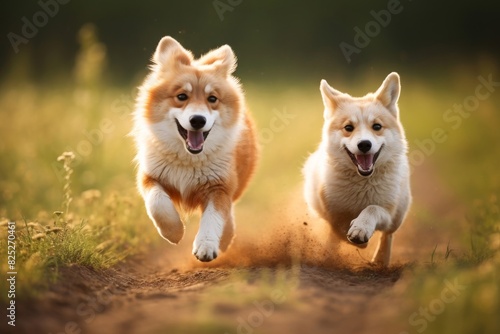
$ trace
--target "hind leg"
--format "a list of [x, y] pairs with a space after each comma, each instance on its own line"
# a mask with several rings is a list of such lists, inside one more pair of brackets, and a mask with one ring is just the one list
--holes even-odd
[[397, 212], [392, 220], [392, 224], [386, 229], [382, 231], [382, 235], [378, 246], [375, 252], [373, 257], [372, 262], [378, 265], [387, 266], [389, 265], [391, 256], [391, 251], [393, 238], [393, 234], [402, 224], [409, 206], [410, 198], [409, 192], [408, 191], [399, 204]]
[[383, 232], [381, 237], [377, 248], [372, 259], [372, 263], [386, 267], [388, 266], [390, 262], [392, 243], [393, 234], [391, 233]]
[[410, 201], [406, 198], [401, 203], [395, 216], [392, 221], [392, 224], [382, 231], [382, 235], [377, 248], [375, 252], [373, 257], [372, 262], [378, 265], [388, 266], [390, 262], [393, 237], [393, 233], [400, 227], [403, 222]]

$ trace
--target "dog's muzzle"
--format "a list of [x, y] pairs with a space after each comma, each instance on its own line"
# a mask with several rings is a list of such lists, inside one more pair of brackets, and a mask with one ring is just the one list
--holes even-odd
[[197, 130], [188, 130], [182, 127], [178, 120], [175, 119], [179, 134], [184, 139], [187, 151], [192, 154], [198, 154], [202, 152], [206, 138], [207, 138], [210, 131], [201, 131], [200, 129], [204, 127], [206, 123], [205, 117], [196, 115], [190, 118], [190, 122], [192, 127]]
[[369, 154], [365, 153], [358, 155], [353, 154], [347, 147], [344, 147], [347, 153], [357, 168], [358, 174], [366, 177], [371, 175], [374, 171], [375, 164], [384, 145], [374, 154]]

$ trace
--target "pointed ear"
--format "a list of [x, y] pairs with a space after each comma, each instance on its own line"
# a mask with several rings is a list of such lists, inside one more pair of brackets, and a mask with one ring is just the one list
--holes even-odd
[[399, 98], [401, 86], [400, 88], [400, 76], [395, 72], [391, 72], [386, 78], [380, 87], [375, 93], [376, 99], [380, 101], [383, 105], [397, 116], [397, 103]]
[[218, 73], [222, 75], [227, 76], [231, 74], [235, 71], [237, 64], [237, 60], [235, 55], [233, 51], [229, 45], [224, 45], [216, 49], [211, 51], [206, 54], [199, 59], [197, 63], [204, 65], [213, 65]]
[[155, 64], [162, 66], [167, 66], [171, 65], [180, 64], [189, 65], [193, 59], [192, 53], [183, 48], [181, 44], [171, 37], [167, 36], [161, 39], [157, 47], [152, 59]]
[[320, 89], [325, 109], [324, 112], [324, 118], [326, 119], [330, 118], [338, 107], [341, 102], [345, 99], [345, 94], [331, 87], [327, 82], [327, 81], [323, 79], [320, 84]]

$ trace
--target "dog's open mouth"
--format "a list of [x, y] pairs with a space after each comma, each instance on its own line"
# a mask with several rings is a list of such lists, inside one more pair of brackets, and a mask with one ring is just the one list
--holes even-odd
[[179, 133], [184, 140], [186, 144], [186, 148], [189, 152], [193, 154], [197, 154], [203, 151], [204, 143], [210, 131], [195, 131], [187, 130], [181, 126], [178, 120], [176, 119], [177, 128]]
[[383, 147], [383, 145], [379, 150], [379, 151], [374, 154], [367, 154], [355, 155], [352, 153], [345, 147], [346, 151], [353, 162], [357, 167], [358, 173], [362, 176], [370, 176], [373, 172], [375, 163]]

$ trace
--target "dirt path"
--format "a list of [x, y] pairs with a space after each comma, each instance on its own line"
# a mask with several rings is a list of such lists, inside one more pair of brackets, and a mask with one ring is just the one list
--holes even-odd
[[[395, 315], [403, 301], [394, 286], [402, 283], [401, 277], [405, 267], [413, 261], [426, 262], [436, 244], [444, 245], [452, 236], [439, 229], [439, 223], [422, 225], [417, 222], [415, 212], [411, 213], [403, 228], [397, 233], [393, 254], [393, 264], [389, 269], [381, 270], [370, 266], [367, 261], [373, 251], [374, 242], [366, 250], [358, 251], [351, 247], [333, 248], [323, 225], [306, 214], [299, 192], [286, 202], [295, 210], [286, 213], [278, 212], [274, 229], [263, 239], [253, 237], [237, 238], [228, 252], [212, 264], [200, 264], [191, 256], [189, 246], [194, 229], [185, 237], [190, 241], [179, 247], [163, 244], [146, 255], [135, 258], [112, 269], [99, 271], [77, 266], [63, 269], [61, 282], [55, 284], [36, 302], [23, 303], [19, 306], [18, 325], [12, 333], [244, 333], [399, 333], [405, 329], [405, 324], [397, 321]], [[415, 172], [414, 179], [423, 180], [414, 186], [415, 207], [424, 207], [440, 217], [445, 217], [451, 212], [457, 216], [456, 210], [446, 210], [457, 205], [435, 175], [424, 166]]]
[[[363, 321], [352, 321], [353, 315], [362, 315], [372, 308], [370, 302], [395, 283], [401, 275], [402, 267], [398, 266], [385, 271], [368, 269], [354, 271], [346, 268], [330, 269], [306, 266], [298, 268], [265, 269], [267, 277], [272, 282], [262, 289], [262, 268], [241, 269], [229, 268], [198, 268], [182, 272], [143, 265], [143, 259], [136, 259], [119, 268], [100, 272], [80, 267], [68, 268], [62, 273], [63, 281], [55, 286], [38, 303], [26, 305], [20, 310], [18, 333], [201, 333], [200, 329], [204, 327], [203, 333], [280, 333], [329, 332], [331, 328], [341, 329], [346, 333], [362, 333], [368, 324]], [[23, 313], [29, 315], [27, 322]]]

